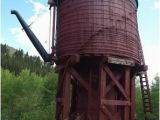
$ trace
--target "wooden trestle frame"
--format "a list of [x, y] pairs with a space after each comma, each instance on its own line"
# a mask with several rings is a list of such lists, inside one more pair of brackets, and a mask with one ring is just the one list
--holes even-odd
[[89, 59], [82, 60], [82, 62], [77, 63], [74, 65], [67, 61], [66, 65], [59, 70], [59, 79], [57, 91], [57, 96], [56, 103], [57, 101], [56, 114], [56, 120], [135, 120], [135, 73], [132, 66], [118, 65], [114, 64], [110, 64], [103, 60], [98, 58], [98, 59], [94, 61], [90, 61]]

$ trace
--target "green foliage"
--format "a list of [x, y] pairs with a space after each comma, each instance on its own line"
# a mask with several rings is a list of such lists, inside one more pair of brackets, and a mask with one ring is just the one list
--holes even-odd
[[135, 90], [136, 94], [136, 97], [135, 95], [136, 99], [136, 115], [138, 119], [139, 120], [143, 120], [144, 115], [143, 108], [142, 98], [140, 85], [137, 85], [136, 88], [136, 92]]
[[41, 90], [42, 96], [40, 105], [42, 109], [48, 117], [47, 119], [49, 120], [53, 120], [53, 119], [55, 115], [55, 103], [56, 105], [55, 100], [56, 93], [57, 83], [57, 74], [56, 74], [52, 72], [50, 73], [48, 73], [47, 76], [46, 75], [44, 79], [45, 79], [43, 86], [43, 88]]
[[159, 118], [159, 85], [160, 77], [156, 76], [152, 84], [151, 90], [152, 104], [153, 102], [152, 107], [153, 108], [152, 113], [153, 114], [152, 117], [153, 119], [151, 120], [158, 120]]
[[1, 87], [2, 95], [2, 117], [0, 117], [4, 120], [53, 120], [55, 104], [53, 101], [55, 101], [54, 99], [56, 87], [57, 80], [57, 76], [54, 72], [46, 74], [46, 76], [42, 77], [34, 73], [31, 73], [28, 69], [22, 70], [18, 76], [16, 76], [12, 73], [7, 70], [1, 70], [2, 74], [2, 83]]
[[[151, 94], [151, 96], [152, 102], [151, 100], [152, 104], [152, 112], [151, 114], [147, 114], [147, 116], [149, 119], [150, 120], [159, 120], [159, 85], [160, 77], [157, 75], [154, 80], [151, 87], [151, 92], [150, 90]], [[137, 86], [136, 84], [136, 113], [138, 120], [144, 120], [143, 105], [142, 100], [141, 89], [139, 83], [138, 85], [136, 81]]]
[[53, 68], [52, 66], [41, 61], [39, 57], [33, 56], [29, 56], [28, 53], [24, 54], [23, 50], [19, 50], [13, 49], [13, 48], [6, 45], [1, 44], [1, 56], [2, 60], [1, 64], [2, 70], [1, 69], [2, 75], [2, 119], [5, 120], [53, 120], [55, 104], [54, 99], [56, 88], [57, 79], [57, 75], [53, 72]]

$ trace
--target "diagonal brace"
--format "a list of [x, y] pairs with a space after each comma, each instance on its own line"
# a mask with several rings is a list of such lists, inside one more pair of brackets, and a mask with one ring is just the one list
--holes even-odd
[[110, 77], [113, 81], [117, 87], [127, 100], [129, 99], [125, 91], [121, 85], [116, 79], [116, 78], [113, 74], [111, 70], [110, 70], [108, 66], [107, 66], [105, 67], [104, 68], [104, 69], [106, 72]]
[[85, 89], [88, 91], [89, 89], [88, 83], [83, 79], [75, 69], [72, 68], [68, 71], [70, 71], [71, 75], [73, 75]]

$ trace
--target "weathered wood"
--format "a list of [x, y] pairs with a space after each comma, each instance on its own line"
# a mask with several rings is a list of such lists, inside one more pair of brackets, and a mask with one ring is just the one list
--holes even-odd
[[132, 60], [125, 59], [112, 57], [108, 57], [108, 63], [116, 64], [130, 66], [135, 66], [135, 62]]
[[131, 106], [130, 101], [116, 100], [108, 100], [102, 99], [104, 100], [101, 100], [103, 104], [107, 105], [111, 105], [124, 106], [130, 106], [130, 104]]
[[129, 99], [124, 89], [116, 79], [112, 72], [111, 71], [108, 66], [105, 66], [104, 69], [111, 78], [117, 87], [127, 100]]
[[69, 70], [71, 74], [72, 75], [77, 79], [80, 84], [80, 86], [81, 84], [83, 88], [84, 87], [88, 92], [89, 88], [88, 83], [81, 77], [77, 71], [72, 68]]

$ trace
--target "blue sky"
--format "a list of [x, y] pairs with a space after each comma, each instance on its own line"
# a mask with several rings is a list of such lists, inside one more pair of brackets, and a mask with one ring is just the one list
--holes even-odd
[[[22, 49], [26, 52], [27, 51], [32, 55], [38, 55], [38, 54], [33, 46], [25, 34], [21, 29], [21, 27], [15, 16], [11, 15], [10, 12], [11, 9], [15, 9], [19, 11], [23, 17], [27, 22], [28, 23], [32, 23], [34, 20], [34, 22], [31, 27], [31, 28], [35, 33], [48, 52], [49, 46], [48, 48], [49, 42], [49, 12], [47, 2], [47, 0], [2, 0], [1, 3], [1, 43], [5, 43], [9, 45], [18, 49]], [[138, 23], [140, 36], [142, 43], [143, 46], [146, 63], [149, 67], [148, 73], [150, 79], [154, 79], [153, 78], [158, 72], [160, 75], [160, 62], [159, 64], [160, 58], [159, 52], [160, 50], [160, 0], [139, 0], [138, 17]]]
[[[18, 41], [16, 40], [18, 36], [19, 35], [13, 34], [13, 29], [16, 28], [21, 28], [21, 27], [15, 16], [14, 16], [10, 14], [10, 10], [14, 10], [14, 9], [19, 11], [25, 20], [29, 23], [32, 23], [27, 21], [29, 20], [27, 19], [31, 19], [33, 16], [33, 19], [30, 21], [34, 21], [34, 20], [37, 15], [35, 14], [38, 14], [38, 10], [42, 10], [41, 11], [45, 8], [43, 7], [47, 7], [47, 1], [48, 0], [13, 0], [15, 1], [7, 0], [5, 0], [1, 1], [1, 13], [2, 20], [1, 18], [2, 34], [1, 38], [5, 44], [6, 42], [7, 44], [16, 48], [20, 48], [25, 50], [23, 51], [28, 51], [27, 47], [31, 47], [29, 43], [29, 46], [25, 45], [21, 44], [23, 43], [19, 43], [20, 41], [20, 40]], [[30, 42], [26, 39], [25, 38], [26, 42], [24, 42], [24, 40], [21, 41], [25, 43], [28, 42]], [[22, 31], [17, 31], [20, 32], [25, 33]], [[48, 10], [47, 8], [45, 9]], [[36, 10], [37, 8], [37, 12]]]

